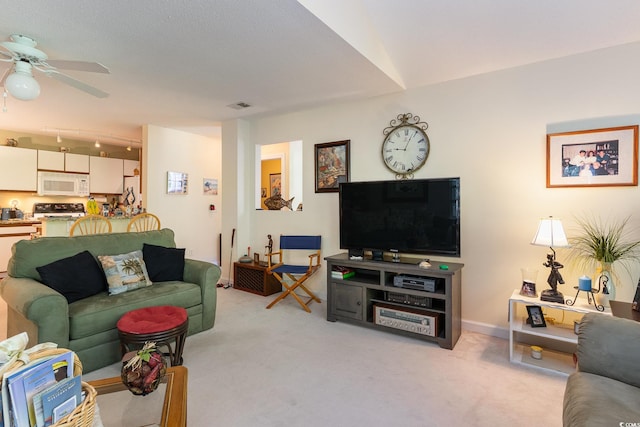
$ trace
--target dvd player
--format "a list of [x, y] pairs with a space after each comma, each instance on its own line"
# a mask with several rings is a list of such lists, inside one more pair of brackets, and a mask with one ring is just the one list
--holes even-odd
[[429, 292], [435, 292], [436, 288], [436, 278], [417, 277], [402, 275], [396, 275], [393, 279], [393, 286], [396, 287]]

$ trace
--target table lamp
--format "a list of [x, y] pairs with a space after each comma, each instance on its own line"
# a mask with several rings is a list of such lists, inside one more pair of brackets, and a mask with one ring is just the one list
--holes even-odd
[[547, 254], [547, 260], [543, 265], [550, 268], [550, 273], [547, 282], [551, 288], [541, 292], [540, 300], [544, 301], [564, 303], [564, 297], [557, 289], [558, 283], [563, 284], [565, 283], [558, 269], [565, 267], [561, 263], [557, 262], [554, 247], [568, 247], [569, 245], [567, 238], [562, 225], [561, 220], [550, 217], [540, 219], [538, 229], [531, 243], [538, 246], [548, 246], [552, 252]]

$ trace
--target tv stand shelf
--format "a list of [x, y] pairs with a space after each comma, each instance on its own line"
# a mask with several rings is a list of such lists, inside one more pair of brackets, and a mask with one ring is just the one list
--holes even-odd
[[[346, 252], [324, 258], [327, 262], [327, 321], [344, 321], [371, 328], [438, 343], [442, 348], [453, 349], [461, 334], [461, 270], [464, 264], [446, 263], [448, 270], [442, 270], [435, 266], [428, 269], [422, 268], [415, 264], [368, 260], [351, 260]], [[376, 323], [376, 312], [385, 309], [400, 313], [400, 318], [426, 318], [427, 328], [421, 327], [418, 321], [415, 327], [402, 322], [407, 327], [401, 328]], [[394, 286], [394, 278], [398, 275], [435, 281], [435, 290], [420, 290]], [[331, 272], [336, 266], [345, 267], [354, 271], [355, 275], [345, 279], [333, 278]]]

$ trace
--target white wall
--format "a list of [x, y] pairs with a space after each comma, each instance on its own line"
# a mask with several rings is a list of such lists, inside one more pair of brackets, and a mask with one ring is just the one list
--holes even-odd
[[[221, 172], [221, 143], [219, 138], [209, 138], [176, 130], [150, 125], [143, 128], [143, 191], [145, 195], [144, 204], [148, 211], [155, 214], [160, 218], [162, 227], [173, 229], [177, 247], [186, 248], [186, 257], [219, 263], [220, 255], [218, 249], [218, 242], [221, 231], [221, 195], [222, 191]], [[189, 177], [189, 189], [186, 195], [167, 194], [167, 171], [187, 173]], [[203, 195], [203, 182], [204, 178], [218, 179], [218, 195]], [[211, 204], [215, 205], [216, 211], [208, 210]]]
[[[247, 242], [253, 247], [265, 246], [267, 234], [296, 233], [317, 233], [323, 235], [323, 256], [339, 253], [337, 193], [314, 193], [314, 144], [349, 139], [351, 143], [351, 181], [394, 179], [381, 160], [382, 131], [397, 114], [411, 112], [429, 123], [428, 133], [432, 146], [426, 165], [416, 174], [416, 178], [461, 176], [462, 258], [446, 260], [464, 262], [463, 276], [462, 315], [467, 324], [506, 327], [508, 298], [521, 282], [520, 267], [539, 266], [538, 288], [545, 289], [548, 270], [542, 267], [547, 249], [530, 245], [539, 218], [551, 215], [562, 218], [570, 235], [577, 214], [590, 212], [607, 217], [621, 218], [633, 213], [632, 226], [640, 226], [638, 187], [588, 188], [546, 188], [546, 134], [548, 129], [574, 130], [578, 120], [583, 129], [596, 128], [606, 123], [639, 124], [640, 87], [640, 43], [627, 45], [440, 84], [364, 101], [345, 103], [299, 112], [248, 120], [251, 138], [240, 142], [248, 152], [254, 153], [255, 145], [297, 139], [303, 140], [304, 212], [252, 211]], [[618, 289], [618, 300], [631, 300], [640, 271], [635, 268], [631, 277], [623, 276], [624, 282]], [[558, 289], [569, 296], [583, 271], [573, 271], [567, 266], [562, 272], [567, 283]], [[311, 288], [326, 296], [324, 272], [312, 279]], [[232, 187], [238, 198], [254, 195], [252, 178], [245, 187]], [[559, 250], [559, 260], [563, 262], [563, 252]]]

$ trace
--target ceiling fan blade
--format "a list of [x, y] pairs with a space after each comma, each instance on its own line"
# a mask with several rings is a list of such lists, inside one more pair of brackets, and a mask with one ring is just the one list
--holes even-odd
[[79, 71], [100, 73], [109, 74], [110, 72], [108, 68], [101, 64], [96, 62], [91, 62], [68, 60], [47, 60], [46, 64], [52, 67], [59, 69]]
[[4, 87], [6, 79], [11, 72], [12, 71], [12, 67], [8, 67], [3, 74], [1, 79], [0, 80], [0, 86], [3, 87]]
[[105, 98], [109, 96], [109, 94], [85, 83], [75, 79], [69, 76], [59, 72], [55, 70], [44, 70], [43, 72], [48, 76], [67, 84], [80, 90], [99, 98]]

